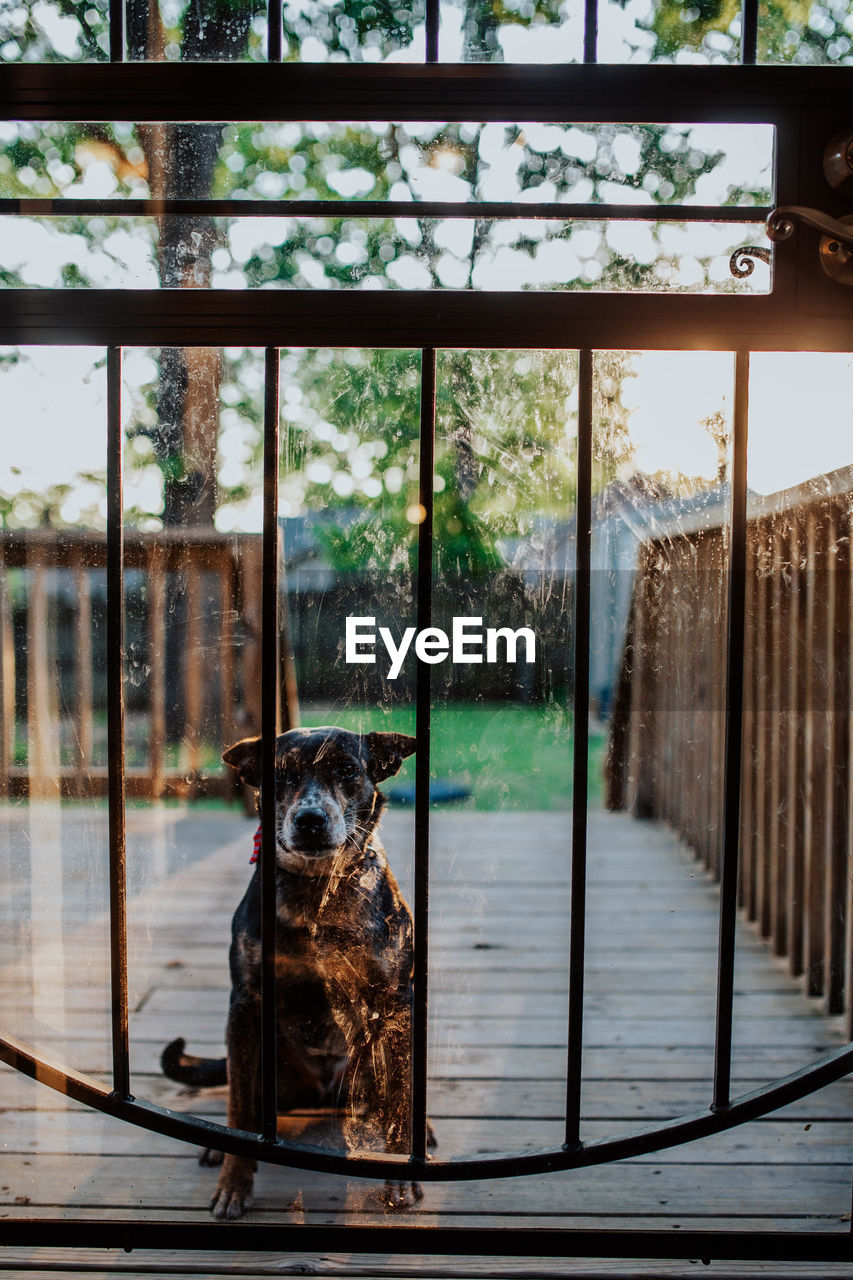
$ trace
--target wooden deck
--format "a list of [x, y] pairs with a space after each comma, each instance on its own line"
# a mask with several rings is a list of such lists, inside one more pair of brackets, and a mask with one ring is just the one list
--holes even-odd
[[[432, 856], [431, 1113], [443, 1156], [560, 1143], [565, 1054], [569, 827], [566, 814], [463, 813], [436, 813]], [[712, 1067], [717, 891], [664, 827], [612, 814], [593, 814], [590, 827], [587, 993], [583, 1095], [585, 1135], [591, 1138], [650, 1124], [708, 1104]], [[853, 1156], [853, 1083], [846, 1081], [765, 1120], [697, 1144], [610, 1166], [542, 1177], [430, 1186], [409, 1220], [421, 1224], [692, 1228], [836, 1230], [849, 1221]], [[193, 1095], [159, 1076], [158, 1055], [167, 1039], [184, 1034], [192, 1052], [221, 1052], [228, 991], [227, 954], [230, 916], [250, 873], [251, 822], [231, 814], [150, 808], [129, 813], [131, 1033], [134, 1093], [175, 1109], [223, 1118], [225, 1090]], [[104, 811], [46, 810], [33, 818], [22, 807], [1, 816], [0, 869], [7, 907], [0, 914], [2, 1024], [14, 1034], [70, 1065], [100, 1076], [108, 1065], [107, 927], [103, 889], [93, 887], [103, 870]], [[1, 1068], [2, 1150], [0, 1216], [203, 1220], [216, 1171], [199, 1167], [191, 1148], [102, 1117]], [[677, 1276], [699, 1273], [696, 1265], [309, 1256], [90, 1254], [73, 1259], [86, 1276], [129, 1267], [153, 1276], [180, 1271], [195, 1275], [307, 1273], [337, 1275]], [[736, 1090], [747, 1090], [808, 1062], [841, 1042], [841, 1021], [825, 1018], [746, 927], [738, 945], [734, 1070]], [[256, 1220], [323, 1223], [383, 1221], [366, 1182], [262, 1166], [252, 1213]], [[0, 1253], [0, 1275], [37, 1275], [70, 1266], [69, 1256], [48, 1248]], [[404, 887], [411, 879], [412, 816], [396, 810], [383, 823], [385, 843]], [[710, 1275], [850, 1275], [846, 1267], [713, 1265]], [[39, 850], [34, 881], [15, 882], [13, 853], [23, 835]], [[329, 1132], [329, 1117], [299, 1116], [288, 1122], [286, 1132]], [[31, 938], [21, 931], [27, 913], [34, 919]]]

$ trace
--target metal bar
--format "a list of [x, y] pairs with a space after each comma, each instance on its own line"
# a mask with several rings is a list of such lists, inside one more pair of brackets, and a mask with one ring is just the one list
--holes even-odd
[[282, 0], [267, 0], [267, 63], [280, 63], [282, 59]]
[[723, 827], [721, 868], [713, 1109], [728, 1107], [730, 1100], [732, 1035], [741, 789], [747, 521], [747, 468], [749, 352], [739, 350], [735, 357], [732, 484], [727, 629]]
[[425, 0], [425, 59], [427, 64], [433, 64], [438, 63], [439, 57], [440, 5], [440, 0]]
[[491, 348], [633, 348], [641, 332], [644, 349], [690, 349], [729, 350], [743, 344], [753, 350], [810, 350], [849, 351], [853, 346], [853, 311], [835, 317], [804, 314], [780, 304], [774, 295], [685, 297], [681, 295], [518, 292], [350, 290], [221, 290], [177, 289], [160, 291], [88, 291], [82, 308], [79, 290], [5, 290], [0, 318], [0, 342], [35, 344], [116, 343], [146, 345], [186, 342], [190, 325], [196, 344], [229, 344], [266, 345], [347, 346], [356, 332], [364, 347], [437, 346]]
[[670, 1148], [723, 1132], [785, 1107], [839, 1079], [853, 1071], [853, 1044], [833, 1051], [806, 1068], [735, 1099], [728, 1107], [688, 1114], [651, 1127], [572, 1147], [512, 1154], [502, 1157], [417, 1161], [398, 1156], [353, 1157], [297, 1142], [268, 1143], [251, 1133], [161, 1108], [150, 1102], [120, 1096], [88, 1077], [57, 1065], [9, 1035], [0, 1035], [0, 1061], [62, 1094], [102, 1112], [164, 1136], [289, 1167], [374, 1179], [412, 1177], [431, 1182], [452, 1182], [538, 1174], [560, 1170], [590, 1167]]
[[62, 216], [195, 217], [247, 218], [251, 217], [338, 218], [342, 217], [495, 220], [533, 219], [565, 222], [636, 221], [660, 223], [686, 223], [707, 222], [764, 225], [772, 207], [749, 207], [628, 204], [485, 202], [346, 200], [173, 199], [46, 199], [9, 197], [0, 199], [0, 216], [58, 217]]
[[277, 1131], [276, 966], [276, 912], [275, 755], [279, 694], [278, 614], [278, 473], [279, 451], [279, 350], [269, 346], [265, 354], [263, 500], [261, 727], [262, 747], [261, 771], [262, 837], [261, 851], [262, 917], [261, 1129], [263, 1138], [269, 1142], [275, 1142]]
[[[418, 1161], [426, 1161], [428, 1068], [428, 933], [430, 788], [431, 665], [418, 661], [416, 675], [416, 726], [417, 748], [415, 777], [414, 928], [414, 975], [412, 1054], [412, 1157]], [[422, 349], [419, 449], [419, 500], [422, 518], [418, 527], [417, 616], [418, 633], [432, 623], [434, 474], [436, 374], [436, 350], [431, 347]]]
[[123, 63], [125, 56], [125, 45], [124, 0], [109, 0], [109, 57], [111, 63]]
[[568, 1029], [568, 1045], [565, 1142], [569, 1147], [580, 1144], [580, 1114], [582, 1070], [588, 790], [591, 537], [592, 438], [593, 426], [593, 352], [588, 348], [579, 350], [576, 546], [573, 664], [573, 774]]
[[742, 0], [741, 21], [742, 26], [740, 60], [742, 65], [755, 65], [757, 57], [759, 0]]
[[830, 76], [824, 68], [785, 66], [620, 66], [476, 64], [301, 64], [167, 62], [155, 64], [7, 64], [0, 77], [0, 118], [19, 120], [128, 120], [137, 122], [179, 120], [221, 122], [225, 104], [241, 104], [238, 109], [252, 121], [371, 120], [638, 122], [781, 122], [789, 109], [832, 107], [853, 96], [853, 67], [834, 67]]
[[116, 1093], [124, 1097], [130, 1093], [128, 1026], [126, 881], [124, 693], [124, 604], [122, 434], [121, 413], [121, 349], [112, 345], [107, 352], [107, 692], [110, 941], [111, 953], [111, 1007], [113, 1086]]
[[583, 62], [587, 65], [597, 64], [598, 11], [598, 0], [585, 0], [584, 15]]
[[542, 1256], [565, 1259], [586, 1257], [712, 1260], [787, 1260], [819, 1263], [848, 1262], [853, 1258], [853, 1237], [847, 1231], [708, 1231], [626, 1230], [460, 1227], [353, 1226], [248, 1222], [227, 1230], [215, 1223], [119, 1220], [107, 1221], [39, 1218], [3, 1219], [2, 1238], [7, 1246], [36, 1247], [49, 1240], [51, 1245], [64, 1248], [158, 1249], [292, 1252], [298, 1255], [335, 1253], [420, 1254], [427, 1245], [433, 1255], [469, 1257], [498, 1256], [515, 1257]]

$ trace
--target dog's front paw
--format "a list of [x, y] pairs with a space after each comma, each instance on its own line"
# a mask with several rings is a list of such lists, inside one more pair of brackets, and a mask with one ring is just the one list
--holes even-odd
[[384, 1204], [387, 1209], [394, 1212], [414, 1208], [419, 1202], [423, 1200], [424, 1194], [420, 1184], [416, 1182], [395, 1182], [388, 1180], [384, 1186]]
[[210, 1203], [210, 1211], [215, 1218], [222, 1220], [235, 1220], [244, 1216], [252, 1204], [253, 1194], [253, 1171], [246, 1169], [229, 1167], [227, 1159]]
[[224, 1153], [220, 1151], [210, 1148], [205, 1148], [200, 1151], [198, 1155], [198, 1164], [203, 1167], [214, 1167], [222, 1164], [224, 1157]]

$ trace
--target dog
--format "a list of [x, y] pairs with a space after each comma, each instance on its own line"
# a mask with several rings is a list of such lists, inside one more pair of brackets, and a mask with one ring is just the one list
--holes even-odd
[[[375, 832], [386, 801], [377, 786], [397, 772], [416, 745], [415, 737], [391, 732], [354, 733], [335, 727], [290, 730], [276, 738], [274, 807], [259, 794], [261, 821], [275, 823], [277, 1060], [278, 1109], [330, 1106], [343, 1109], [345, 1146], [406, 1153], [410, 1140], [410, 1082], [413, 939], [413, 921]], [[161, 1060], [163, 1072], [174, 1081], [199, 1086], [229, 1084], [228, 1127], [257, 1132], [260, 1126], [261, 929], [261, 873], [259, 864], [233, 917], [230, 957], [231, 991], [224, 1060], [202, 1059], [185, 1053], [182, 1038], [165, 1047]], [[251, 1205], [256, 1162], [246, 1157], [207, 1151], [200, 1162], [223, 1165], [209, 1208], [218, 1220], [242, 1217]], [[239, 740], [222, 757], [252, 789], [261, 790], [261, 738]], [[409, 1207], [423, 1196], [417, 1183], [387, 1183], [386, 1203], [391, 1208]]]

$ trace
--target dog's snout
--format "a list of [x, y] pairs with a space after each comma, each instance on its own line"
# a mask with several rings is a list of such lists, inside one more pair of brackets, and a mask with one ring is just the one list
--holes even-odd
[[327, 816], [324, 810], [318, 806], [303, 806], [298, 810], [293, 819], [295, 827], [301, 836], [309, 837], [318, 835], [326, 825]]

